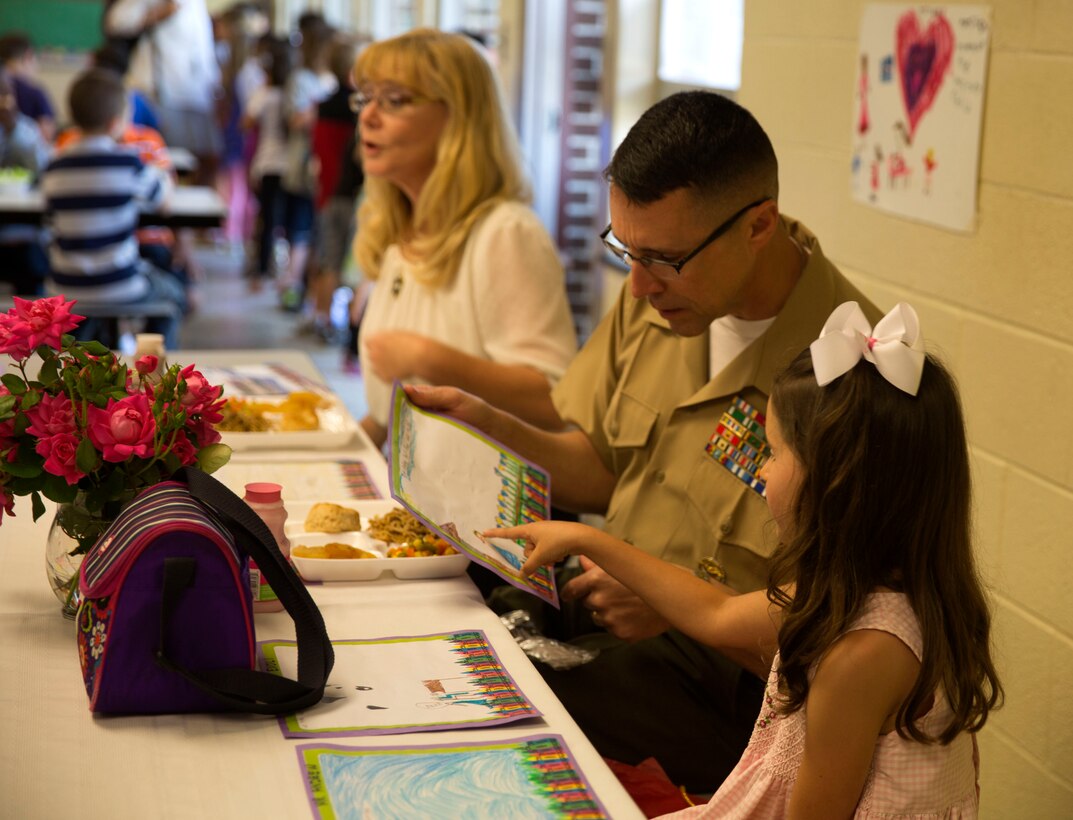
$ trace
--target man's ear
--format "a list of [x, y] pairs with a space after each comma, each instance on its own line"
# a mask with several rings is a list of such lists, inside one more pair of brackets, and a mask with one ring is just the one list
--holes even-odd
[[766, 245], [775, 235], [779, 222], [779, 213], [777, 201], [773, 199], [769, 199], [757, 206], [749, 215], [748, 230], [748, 242], [757, 251]]

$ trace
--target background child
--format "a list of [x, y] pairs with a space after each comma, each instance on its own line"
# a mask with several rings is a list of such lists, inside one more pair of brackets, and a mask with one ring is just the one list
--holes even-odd
[[[172, 190], [171, 178], [159, 167], [143, 163], [135, 149], [116, 141], [126, 128], [128, 113], [127, 94], [121, 77], [114, 71], [94, 67], [80, 75], [70, 87], [69, 102], [72, 118], [82, 135], [81, 139], [56, 154], [43, 173], [41, 183], [52, 233], [49, 255], [50, 269], [49, 292], [90, 303], [129, 303], [171, 300], [184, 310], [186, 306], [183, 284], [172, 274], [158, 269], [140, 258], [136, 234], [140, 212], [161, 207]], [[147, 330], [164, 334], [167, 347], [177, 348], [177, 322], [170, 318], [148, 318]]]
[[334, 296], [342, 281], [342, 272], [354, 234], [356, 202], [363, 180], [357, 153], [357, 114], [351, 109], [350, 97], [354, 90], [349, 78], [357, 51], [357, 44], [348, 37], [338, 36], [331, 50], [329, 64], [338, 84], [335, 91], [319, 104], [311, 135], [311, 154], [316, 172], [317, 187], [314, 200], [317, 247], [309, 266], [307, 300], [313, 330], [325, 339], [334, 340], [336, 335], [330, 315]]
[[21, 32], [9, 32], [0, 38], [0, 62], [9, 74], [14, 90], [16, 102], [19, 111], [35, 121], [45, 139], [51, 141], [55, 134], [55, 112], [54, 107], [48, 95], [36, 78], [37, 63], [35, 50], [32, 42], [26, 34]]
[[936, 360], [923, 354], [916, 315], [908, 305], [898, 305], [872, 332], [855, 302], [838, 307], [818, 340], [774, 380], [766, 426], [771, 455], [762, 470], [767, 502], [780, 537], [767, 591], [738, 595], [722, 585], [705, 582], [602, 532], [578, 524], [549, 522], [484, 534], [528, 540], [526, 572], [570, 554], [584, 554], [637, 593], [679, 629], [760, 674], [770, 664], [765, 700], [744, 756], [709, 804], [681, 811], [683, 817], [767, 816], [976, 816], [978, 800], [975, 734], [1002, 696], [989, 650], [989, 614], [974, 564], [970, 538], [970, 475], [962, 415], [953, 379]]
[[282, 186], [288, 197], [289, 219], [288, 241], [290, 245], [287, 270], [279, 282], [281, 306], [288, 310], [299, 311], [304, 298], [306, 268], [314, 223], [314, 196], [316, 183], [311, 160], [311, 135], [319, 104], [336, 90], [336, 77], [327, 68], [334, 31], [318, 13], [305, 13], [299, 22], [301, 60], [289, 76], [285, 85], [283, 110], [287, 136], [287, 166], [282, 179]]
[[243, 128], [256, 132], [256, 148], [250, 164], [250, 187], [256, 193], [259, 205], [255, 226], [255, 249], [248, 263], [247, 273], [252, 291], [260, 290], [265, 280], [273, 275], [273, 254], [276, 229], [288, 222], [289, 209], [286, 195], [281, 186], [281, 178], [287, 166], [286, 136], [283, 115], [283, 88], [290, 71], [292, 60], [292, 50], [288, 42], [272, 36], [262, 42], [261, 53], [266, 76], [266, 83], [253, 91], [244, 112]]
[[[47, 161], [49, 146], [34, 120], [19, 110], [10, 77], [0, 65], [0, 169], [22, 169], [29, 174], [26, 184], [37, 177]], [[44, 296], [44, 284], [48, 268], [40, 227], [24, 225], [1, 225], [0, 230], [0, 283], [11, 286], [15, 294], [22, 296]]]

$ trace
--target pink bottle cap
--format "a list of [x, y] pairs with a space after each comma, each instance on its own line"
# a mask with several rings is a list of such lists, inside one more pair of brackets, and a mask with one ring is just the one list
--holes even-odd
[[282, 489], [281, 485], [275, 483], [263, 482], [245, 484], [245, 500], [257, 503], [270, 503], [280, 501]]

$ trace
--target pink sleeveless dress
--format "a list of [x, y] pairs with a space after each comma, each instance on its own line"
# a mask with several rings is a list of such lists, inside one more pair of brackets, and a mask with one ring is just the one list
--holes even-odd
[[[978, 811], [978, 755], [974, 736], [963, 732], [948, 745], [924, 744], [904, 739], [893, 732], [878, 738], [872, 763], [854, 818], [910, 818], [917, 820], [976, 818]], [[786, 717], [776, 712], [778, 658], [776, 654], [768, 680], [765, 699], [749, 743], [741, 760], [709, 803], [665, 816], [681, 819], [785, 818], [804, 749], [806, 721], [804, 708]], [[921, 659], [922, 640], [918, 621], [905, 596], [899, 593], [875, 593], [869, 597], [862, 615], [848, 630], [877, 629], [897, 636]], [[930, 735], [947, 724], [951, 713], [943, 693], [937, 690], [934, 705], [919, 722]]]

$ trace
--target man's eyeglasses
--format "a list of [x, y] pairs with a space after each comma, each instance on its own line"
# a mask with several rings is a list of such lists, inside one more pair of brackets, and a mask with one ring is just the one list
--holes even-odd
[[408, 90], [397, 88], [390, 88], [378, 89], [371, 87], [364, 87], [359, 89], [349, 97], [349, 106], [351, 111], [358, 115], [366, 106], [375, 101], [380, 111], [390, 115], [400, 114], [414, 106], [434, 101], [430, 98], [420, 95]]
[[736, 212], [712, 231], [695, 249], [676, 261], [634, 255], [626, 248], [609, 239], [611, 228], [610, 223], [600, 236], [602, 242], [611, 253], [628, 266], [635, 262], [643, 267], [654, 276], [661, 279], [672, 280], [679, 276], [683, 266], [730, 229], [738, 219], [751, 209], [767, 201], [770, 197], [764, 197], [748, 204]]

